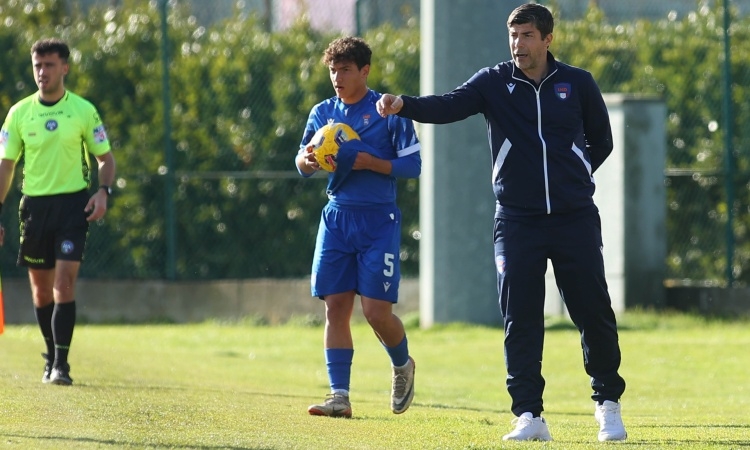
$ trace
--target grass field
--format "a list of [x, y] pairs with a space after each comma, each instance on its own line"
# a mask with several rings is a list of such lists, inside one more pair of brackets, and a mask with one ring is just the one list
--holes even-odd
[[500, 438], [511, 429], [510, 401], [505, 389], [501, 329], [460, 325], [441, 326], [426, 330], [409, 327], [410, 347], [417, 363], [416, 395], [410, 411], [398, 416], [389, 411], [390, 366], [386, 355], [367, 326], [359, 323], [354, 326], [356, 348], [351, 391], [354, 415], [352, 420], [308, 416], [306, 406], [323, 398], [328, 391], [321, 341], [322, 327], [295, 322], [281, 326], [257, 326], [251, 322], [228, 324], [110, 326], [82, 325], [76, 328], [71, 356], [73, 387], [42, 385], [42, 341], [36, 326], [8, 326], [0, 339], [0, 448], [25, 449], [433, 449], [485, 449], [508, 448], [583, 449], [606, 447], [648, 449], [750, 449], [750, 323], [707, 321], [689, 316], [661, 316], [631, 313], [621, 318], [622, 374], [629, 384], [623, 401], [623, 416], [630, 436], [626, 443], [599, 444], [587, 376], [583, 373], [578, 333], [563, 322], [550, 325], [546, 336], [544, 374], [547, 381], [545, 411], [554, 443], [505, 443]]

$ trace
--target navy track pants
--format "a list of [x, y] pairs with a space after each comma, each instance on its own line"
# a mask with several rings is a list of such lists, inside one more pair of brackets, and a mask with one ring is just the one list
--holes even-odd
[[616, 320], [606, 285], [602, 250], [601, 223], [597, 211], [561, 216], [545, 216], [519, 221], [495, 218], [494, 236], [500, 310], [504, 320], [505, 342], [505, 356], [507, 375], [506, 385], [512, 400], [511, 411], [518, 416], [525, 412], [531, 412], [538, 416], [543, 410], [543, 394], [545, 383], [542, 373], [544, 330], [545, 275], [548, 258], [552, 263], [558, 288], [572, 320], [580, 332], [585, 372], [591, 377], [592, 399], [596, 401], [618, 401], [625, 389], [625, 382], [618, 372], [621, 360]]

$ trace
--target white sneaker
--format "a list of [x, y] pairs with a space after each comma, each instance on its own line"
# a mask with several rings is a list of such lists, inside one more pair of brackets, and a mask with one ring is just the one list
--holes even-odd
[[546, 422], [541, 416], [534, 418], [531, 412], [526, 412], [512, 421], [515, 426], [513, 431], [503, 436], [503, 440], [532, 441], [552, 441]]
[[621, 407], [620, 403], [607, 400], [602, 404], [596, 403], [595, 417], [600, 426], [600, 430], [598, 434], [598, 440], [602, 442], [609, 441], [621, 441], [627, 439], [627, 433], [624, 427], [621, 415]]

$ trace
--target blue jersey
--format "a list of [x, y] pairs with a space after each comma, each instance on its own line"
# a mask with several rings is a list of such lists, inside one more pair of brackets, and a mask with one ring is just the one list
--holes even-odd
[[[357, 132], [361, 140], [366, 146], [361, 149], [381, 159], [392, 160], [399, 158], [419, 158], [420, 145], [412, 121], [395, 115], [384, 118], [377, 113], [376, 103], [382, 95], [370, 89], [364, 98], [355, 104], [347, 105], [337, 97], [333, 97], [314, 106], [310, 113], [299, 148], [306, 147], [317, 130], [327, 124], [330, 120], [347, 124]], [[331, 201], [340, 205], [374, 205], [396, 203], [396, 180], [394, 176], [381, 174], [368, 170], [352, 170], [339, 189], [328, 195]]]

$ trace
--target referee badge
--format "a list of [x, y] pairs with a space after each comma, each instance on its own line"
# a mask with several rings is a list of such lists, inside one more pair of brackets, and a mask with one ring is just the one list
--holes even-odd
[[94, 127], [93, 134], [94, 140], [96, 144], [100, 144], [108, 140], [107, 134], [105, 129], [103, 125], [100, 125], [95, 128]]
[[49, 131], [55, 131], [58, 127], [58, 122], [52, 118], [45, 123], [45, 128]]
[[62, 253], [67, 255], [72, 253], [75, 247], [73, 242], [69, 240], [64, 240], [61, 244], [61, 251]]

